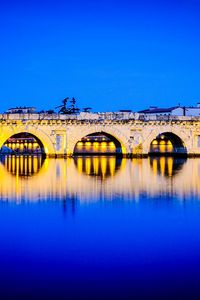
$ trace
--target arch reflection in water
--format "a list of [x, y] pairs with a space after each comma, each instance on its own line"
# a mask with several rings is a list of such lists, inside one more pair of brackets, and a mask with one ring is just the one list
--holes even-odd
[[8, 171], [8, 172], [13, 174], [14, 175], [27, 177], [25, 176], [31, 176], [37, 173], [38, 173], [41, 168], [44, 161], [44, 158], [41, 156], [28, 156], [22, 155], [18, 156], [12, 155], [1, 156], [1, 163], [3, 163]]
[[115, 156], [110, 157], [104, 156], [78, 156], [74, 158], [75, 165], [77, 166], [78, 172], [83, 174], [100, 177], [100, 178], [104, 179], [111, 176], [114, 176], [117, 171], [118, 169], [119, 171], [122, 161], [122, 159]]
[[[126, 159], [118, 160], [111, 157], [97, 157], [89, 158], [87, 157], [75, 160], [71, 159], [45, 159], [41, 164], [41, 168], [32, 167], [26, 172], [27, 176], [20, 175], [19, 167], [13, 167], [11, 163], [20, 164], [16, 160], [12, 160], [12, 157], [9, 157], [0, 163], [0, 193], [1, 201], [27, 202], [48, 201], [53, 201], [63, 203], [63, 207], [72, 203], [71, 207], [75, 209], [81, 204], [87, 202], [110, 201], [116, 202], [118, 198], [121, 201], [138, 201], [144, 198], [140, 195], [145, 195], [146, 199], [162, 195], [179, 195], [179, 199], [184, 199], [189, 194], [200, 196], [200, 159], [177, 160], [169, 157], [163, 157], [155, 159]], [[29, 176], [34, 168], [39, 171], [34, 173], [34, 176]]]
[[177, 159], [173, 157], [159, 157], [161, 158], [155, 157], [150, 157], [149, 160], [154, 174], [156, 174], [168, 177], [174, 176], [174, 175], [179, 173], [183, 166], [186, 161], [186, 158], [178, 159]]

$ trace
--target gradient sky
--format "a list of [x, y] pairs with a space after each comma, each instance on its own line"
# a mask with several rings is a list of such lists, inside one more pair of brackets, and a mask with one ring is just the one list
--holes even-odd
[[75, 97], [80, 108], [91, 106], [94, 111], [110, 111], [122, 109], [131, 109], [135, 111], [154, 105], [163, 107], [176, 105], [180, 103], [184, 105], [195, 105], [200, 99], [200, 1], [126, 1], [86, 1], [36, 1], [1, 1], [0, 8], [0, 36], [1, 40], [0, 53], [1, 70], [0, 75], [0, 112], [14, 106], [35, 106], [39, 109], [52, 109], [66, 97]]

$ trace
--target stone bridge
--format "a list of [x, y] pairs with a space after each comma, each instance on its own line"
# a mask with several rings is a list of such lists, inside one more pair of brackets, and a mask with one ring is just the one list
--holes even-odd
[[134, 113], [81, 113], [77, 115], [44, 114], [0, 114], [0, 149], [8, 138], [16, 134], [25, 132], [33, 135], [39, 139], [43, 145], [45, 153], [47, 157], [54, 157], [73, 156], [75, 145], [82, 138], [90, 134], [101, 133], [107, 134], [117, 140], [121, 146], [121, 153], [125, 156], [133, 157], [140, 156], [147, 156], [150, 151], [150, 146], [153, 140], [163, 133], [167, 133], [179, 138], [187, 153], [190, 156], [200, 155], [200, 117], [156, 116], [151, 116], [147, 117]]

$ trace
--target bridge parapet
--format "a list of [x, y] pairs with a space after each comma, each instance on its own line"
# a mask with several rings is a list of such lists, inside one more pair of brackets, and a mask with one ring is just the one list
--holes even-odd
[[171, 116], [147, 115], [130, 112], [108, 112], [92, 113], [82, 112], [79, 114], [61, 114], [55, 113], [51, 114], [47, 113], [22, 113], [10, 114], [8, 113], [0, 114], [0, 120], [86, 120], [91, 121], [95, 120], [97, 121], [110, 120], [112, 121], [119, 120], [130, 121], [128, 120], [151, 121], [200, 121], [200, 116], [181, 116], [169, 115]]
[[70, 120], [93, 121], [102, 121], [106, 120], [117, 121], [121, 121], [119, 120], [125, 121], [136, 120], [144, 122], [149, 121], [200, 121], [200, 116], [167, 116], [149, 115], [145, 115], [137, 113], [110, 112], [100, 113], [86, 113], [82, 112], [79, 114], [74, 115], [66, 114], [59, 114], [55, 113], [51, 114], [47, 113], [29, 113], [23, 114], [25, 113], [7, 114], [9, 113], [4, 114], [0, 114], [0, 120]]

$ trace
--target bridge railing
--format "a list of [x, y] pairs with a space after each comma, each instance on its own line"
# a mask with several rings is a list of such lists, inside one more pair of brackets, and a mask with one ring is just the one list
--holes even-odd
[[51, 114], [47, 113], [32, 113], [10, 114], [6, 113], [4, 114], [0, 114], [0, 120], [20, 120], [24, 121], [29, 120], [77, 120], [98, 121], [110, 120], [113, 121], [122, 121], [137, 120], [146, 122], [151, 121], [200, 121], [200, 116], [179, 116], [165, 115], [167, 116], [161, 115], [162, 116], [156, 115], [146, 115], [137, 113], [129, 112], [131, 113], [117, 112], [94, 113], [85, 113], [81, 112], [81, 113], [76, 115], [60, 114], [55, 113]]

